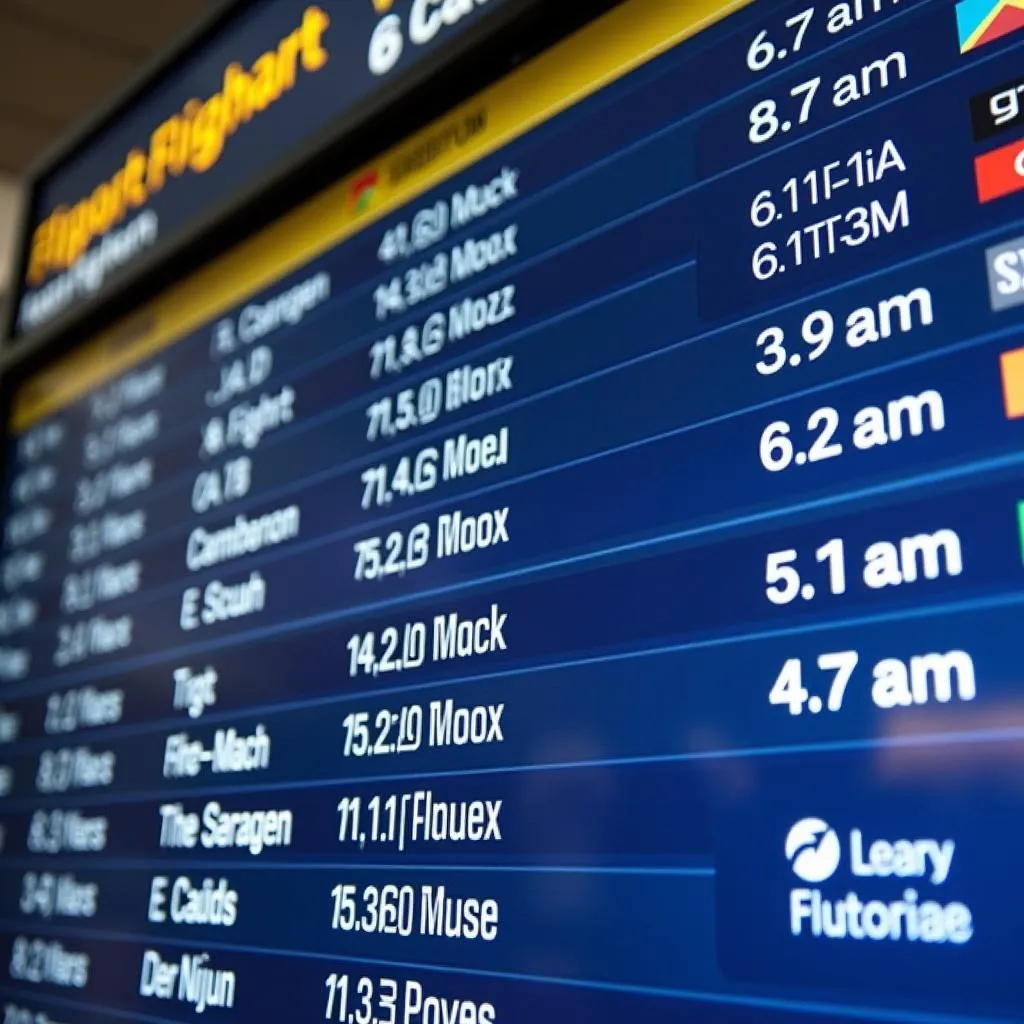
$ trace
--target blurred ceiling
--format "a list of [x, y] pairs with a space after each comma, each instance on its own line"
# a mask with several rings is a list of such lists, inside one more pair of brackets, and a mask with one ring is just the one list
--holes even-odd
[[119, 88], [142, 65], [212, 6], [209, 0], [0, 0], [0, 173], [20, 177], [33, 160]]

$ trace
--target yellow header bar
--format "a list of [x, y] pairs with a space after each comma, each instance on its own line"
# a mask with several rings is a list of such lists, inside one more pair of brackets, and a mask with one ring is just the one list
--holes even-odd
[[362, 168], [168, 290], [133, 315], [26, 382], [15, 397], [11, 427], [19, 433], [220, 314], [528, 131], [753, 0], [629, 0]]

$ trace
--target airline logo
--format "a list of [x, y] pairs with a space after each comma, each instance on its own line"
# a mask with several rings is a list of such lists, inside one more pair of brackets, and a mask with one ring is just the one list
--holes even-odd
[[980, 203], [986, 203], [1009, 195], [1024, 189], [1024, 138], [975, 158], [975, 171], [978, 199]]
[[373, 204], [380, 184], [380, 176], [378, 171], [374, 169], [356, 179], [352, 184], [350, 200], [352, 210], [356, 215], [360, 215], [367, 211]]
[[960, 48], [961, 53], [966, 53], [1013, 33], [1024, 27], [1024, 0], [961, 0], [955, 5]]
[[989, 283], [990, 303], [992, 309], [997, 312], [1024, 304], [1024, 236], [1020, 236], [991, 247], [986, 250], [986, 263]]
[[382, 16], [388, 13], [391, 9], [393, 5], [393, 0], [373, 0], [373, 5], [377, 14]]
[[1024, 418], [1024, 348], [1019, 348], [1003, 353], [1000, 357], [1000, 366], [1005, 414], [1008, 419], [1012, 420]]
[[[949, 883], [956, 853], [956, 841], [931, 837], [889, 839], [856, 827], [844, 833], [846, 853], [837, 831], [821, 818], [809, 817], [794, 823], [785, 840], [785, 853], [799, 884], [789, 892], [789, 931], [793, 938], [816, 941], [901, 942], [963, 945], [973, 938], [973, 916], [969, 906], [959, 901], [941, 903], [935, 890]], [[848, 882], [836, 877], [842, 864]], [[832, 885], [823, 890], [817, 886], [832, 880]]]
[[1024, 78], [1020, 78], [970, 98], [970, 103], [973, 137], [976, 142], [984, 142], [993, 137], [1024, 125]]
[[825, 881], [835, 874], [841, 860], [841, 848], [837, 833], [822, 819], [810, 817], [800, 820], [790, 829], [785, 842], [785, 852], [795, 874], [802, 881], [813, 884]]
[[1017, 508], [1018, 531], [1020, 540], [1020, 544], [1022, 556], [1022, 560], [1024, 560], [1024, 501], [1018, 503]]

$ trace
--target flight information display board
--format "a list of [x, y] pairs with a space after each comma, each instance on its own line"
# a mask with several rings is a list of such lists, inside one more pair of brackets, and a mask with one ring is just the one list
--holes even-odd
[[1023, 1020], [1024, 682], [1016, 646], [1024, 600], [1024, 7], [1019, 0], [843, 0], [735, 3], [629, 0], [21, 386], [10, 423], [0, 602], [0, 960], [3, 1024], [224, 1020], [398, 1024]]

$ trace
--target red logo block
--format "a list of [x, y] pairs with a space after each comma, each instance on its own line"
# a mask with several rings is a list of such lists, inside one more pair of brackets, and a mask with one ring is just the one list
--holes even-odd
[[977, 157], [975, 161], [975, 171], [979, 203], [986, 203], [1024, 189], [1024, 139]]

